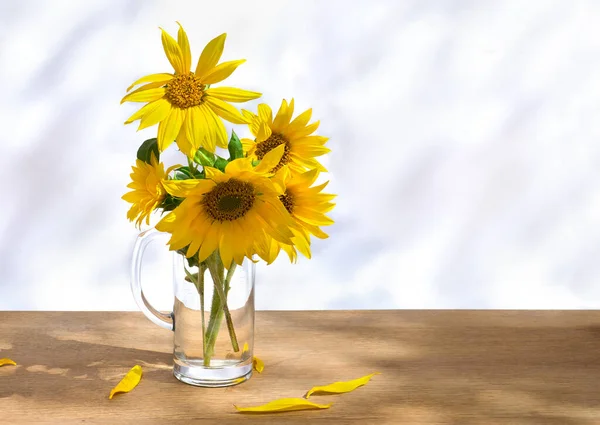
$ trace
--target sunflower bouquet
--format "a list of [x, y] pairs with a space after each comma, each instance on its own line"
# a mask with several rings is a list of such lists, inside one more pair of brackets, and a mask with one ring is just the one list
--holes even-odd
[[[126, 124], [139, 120], [138, 130], [158, 124], [157, 136], [142, 143], [137, 152], [137, 158], [124, 200], [132, 204], [126, 216], [139, 227], [144, 223], [150, 225], [150, 215], [157, 210], [163, 216], [154, 228], [169, 235], [168, 247], [186, 258], [186, 280], [194, 283], [202, 300], [204, 273], [208, 270], [213, 280], [217, 297], [211, 308], [208, 326], [204, 325], [204, 310], [202, 314], [203, 362], [209, 366], [220, 316], [225, 317], [232, 347], [236, 353], [240, 350], [226, 295], [235, 269], [245, 261], [256, 262], [260, 258], [270, 265], [283, 250], [294, 263], [299, 253], [310, 259], [311, 237], [328, 238], [320, 228], [334, 222], [326, 215], [335, 205], [331, 202], [335, 195], [321, 193], [328, 183], [314, 184], [321, 173], [327, 171], [315, 158], [331, 151], [325, 145], [328, 138], [314, 134], [320, 122], [309, 123], [312, 111], [307, 110], [294, 117], [294, 100], [282, 101], [275, 116], [267, 103], [261, 103], [255, 112], [236, 108], [231, 103], [242, 103], [259, 98], [262, 93], [229, 87], [213, 87], [231, 75], [245, 60], [220, 61], [227, 34], [220, 35], [209, 42], [203, 50], [193, 72], [190, 46], [186, 32], [180, 25], [176, 40], [162, 29], [162, 45], [174, 72], [147, 75], [134, 82], [121, 101], [147, 103], [127, 120]], [[161, 153], [173, 146], [177, 147], [186, 163], [167, 167], [161, 161]], [[228, 137], [224, 122], [245, 126], [252, 137], [240, 139], [234, 130]]]

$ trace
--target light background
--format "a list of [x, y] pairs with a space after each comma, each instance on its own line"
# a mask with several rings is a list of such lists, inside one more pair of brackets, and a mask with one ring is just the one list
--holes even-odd
[[[312, 106], [314, 118], [321, 120], [320, 134], [328, 136], [333, 153], [323, 160], [331, 172], [329, 190], [339, 194], [330, 239], [313, 243], [314, 259], [291, 265], [282, 256], [275, 265], [258, 269], [257, 308], [263, 309], [496, 308], [600, 308], [600, 108], [600, 1], [400, 0], [378, 1], [241, 1], [197, 2], [101, 0], [87, 1], [0, 1], [0, 309], [93, 310], [136, 309], [128, 287], [129, 263], [136, 230], [125, 218], [128, 204], [121, 200], [139, 143], [155, 134], [156, 126], [138, 133], [122, 123], [140, 104], [118, 105], [126, 87], [141, 75], [171, 71], [161, 47], [159, 25], [176, 35], [178, 19], [188, 31], [195, 62], [206, 41], [225, 31], [228, 35], [223, 60], [248, 59], [227, 81], [227, 85], [264, 92], [263, 101], [277, 106], [283, 97], [294, 97], [300, 111]], [[151, 300], [165, 310], [172, 304], [169, 257], [154, 246], [146, 263], [145, 285]]]

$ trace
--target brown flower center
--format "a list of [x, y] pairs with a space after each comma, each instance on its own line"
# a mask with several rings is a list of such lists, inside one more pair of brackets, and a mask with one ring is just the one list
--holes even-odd
[[166, 87], [166, 92], [165, 96], [169, 102], [173, 105], [183, 109], [189, 108], [201, 104], [206, 86], [200, 83], [200, 80], [192, 72], [187, 74], [177, 75], [169, 81]]
[[293, 213], [294, 203], [294, 196], [288, 191], [287, 190], [284, 194], [279, 196], [280, 201], [282, 202], [288, 212], [291, 214]]
[[271, 171], [274, 172], [280, 169], [281, 167], [289, 162], [289, 153], [290, 149], [289, 142], [282, 134], [276, 133], [272, 133], [270, 137], [264, 141], [257, 143], [255, 153], [258, 159], [262, 160], [265, 155], [273, 149], [277, 147], [282, 144], [285, 144], [284, 153], [280, 161], [276, 167]]
[[212, 219], [220, 221], [232, 221], [241, 218], [252, 208], [255, 199], [254, 186], [250, 183], [242, 181], [233, 178], [225, 182], [219, 183], [209, 192], [204, 195], [202, 203], [207, 213]]

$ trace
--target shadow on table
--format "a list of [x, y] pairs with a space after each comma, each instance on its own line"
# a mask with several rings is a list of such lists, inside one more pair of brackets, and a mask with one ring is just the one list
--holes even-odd
[[[314, 334], [314, 350], [320, 354], [309, 362], [283, 360], [279, 366], [289, 374], [303, 373], [317, 380], [320, 372], [326, 369], [329, 376], [337, 364], [370, 373], [376, 371], [382, 372], [368, 386], [380, 388], [374, 397], [374, 390], [358, 390], [351, 394], [351, 402], [343, 403], [348, 415], [364, 410], [366, 403], [375, 417], [388, 418], [391, 411], [402, 415], [404, 423], [508, 424], [579, 425], [597, 423], [600, 418], [600, 381], [589, 376], [600, 376], [600, 342], [596, 336], [597, 329], [566, 327], [549, 327], [453, 326], [436, 326], [425, 323], [407, 323], [406, 327], [389, 326], [384, 323], [349, 322], [347, 318], [330, 318], [322, 320], [301, 321], [282, 315], [278, 319], [291, 335], [304, 335], [302, 341], [311, 340], [307, 335]], [[342, 368], [334, 373], [342, 380], [360, 377], [348, 375], [348, 370]], [[350, 394], [313, 400], [346, 401]], [[280, 342], [291, 345], [290, 350], [294, 350], [294, 338]], [[328, 335], [326, 342], [320, 343], [319, 335]], [[307, 347], [299, 345], [295, 348], [300, 352]], [[320, 386], [330, 382], [314, 382]]]
[[111, 346], [94, 343], [59, 339], [38, 332], [33, 342], [30, 335], [16, 336], [10, 355], [18, 363], [17, 367], [6, 367], [0, 370], [0, 399], [16, 394], [25, 397], [35, 397], [37, 401], [59, 399], [65, 402], [83, 400], [89, 400], [91, 391], [100, 399], [107, 398], [110, 391], [120, 380], [130, 368], [137, 364], [143, 367], [143, 381], [167, 382], [176, 380], [172, 374], [172, 354], [168, 353]]

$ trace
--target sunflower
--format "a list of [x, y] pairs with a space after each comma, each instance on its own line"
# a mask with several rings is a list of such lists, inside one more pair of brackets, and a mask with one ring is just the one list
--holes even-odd
[[296, 225], [291, 228], [293, 233], [292, 244], [284, 244], [271, 239], [269, 249], [271, 258], [276, 258], [281, 247], [288, 255], [291, 261], [295, 263], [298, 249], [307, 258], [311, 259], [310, 244], [310, 236], [313, 235], [321, 239], [329, 238], [327, 234], [318, 227], [334, 224], [334, 221], [325, 215], [336, 205], [330, 201], [337, 195], [320, 193], [327, 185], [329, 181], [311, 188], [319, 173], [317, 169], [310, 170], [300, 174], [293, 175], [284, 167], [278, 171], [273, 180], [276, 185], [282, 193], [279, 197], [280, 201], [291, 215]]
[[130, 175], [133, 181], [126, 186], [133, 190], [122, 196], [122, 199], [133, 204], [127, 214], [127, 218], [131, 221], [136, 220], [136, 224], [139, 228], [144, 219], [146, 220], [146, 225], [149, 225], [149, 217], [153, 210], [164, 200], [166, 193], [163, 183], [167, 175], [174, 166], [165, 172], [164, 168], [164, 164], [157, 161], [156, 156], [152, 153], [151, 160], [151, 165], [138, 159], [136, 161], [136, 166], [132, 166], [133, 171]]
[[281, 193], [268, 176], [267, 171], [275, 166], [281, 157], [282, 149], [278, 155], [269, 155], [254, 169], [249, 159], [241, 158], [230, 162], [226, 167], [224, 173], [215, 168], [205, 167], [206, 179], [188, 180], [172, 180], [165, 182], [165, 188], [172, 196], [184, 198], [181, 204], [157, 224], [157, 230], [172, 233], [169, 242], [170, 250], [178, 250], [187, 247], [186, 256], [188, 259], [198, 253], [198, 262], [205, 261], [217, 248], [226, 269], [234, 262], [241, 265], [245, 256], [251, 258], [255, 253], [268, 260], [268, 253], [264, 249], [271, 237], [282, 243], [291, 243], [292, 234], [289, 227], [294, 225], [293, 221], [278, 197]]
[[279, 163], [273, 170], [277, 171], [284, 165], [288, 165], [293, 173], [301, 173], [309, 169], [316, 169], [320, 171], [328, 171], [314, 158], [331, 151], [323, 145], [329, 140], [324, 136], [311, 135], [320, 126], [318, 121], [307, 126], [312, 114], [311, 108], [297, 116], [294, 120], [290, 122], [294, 109], [294, 99], [289, 103], [284, 99], [274, 119], [271, 108], [266, 104], [259, 104], [258, 109], [258, 115], [246, 110], [242, 110], [243, 115], [250, 121], [248, 125], [256, 140], [242, 139], [243, 148], [247, 156], [253, 159], [262, 159], [267, 152], [280, 145], [284, 145], [285, 151]]
[[210, 85], [220, 82], [230, 76], [237, 67], [246, 60], [227, 61], [217, 64], [222, 55], [226, 34], [222, 34], [209, 42], [202, 52], [194, 72], [191, 72], [191, 53], [187, 35], [180, 24], [177, 42], [162, 29], [162, 42], [165, 53], [176, 73], [167, 73], [151, 74], [136, 80], [127, 91], [140, 84], [148, 83], [126, 95], [121, 102], [149, 102], [130, 117], [124, 124], [140, 119], [138, 130], [154, 125], [158, 123], [158, 146], [161, 153], [175, 140], [180, 150], [192, 158], [199, 147], [203, 147], [211, 152], [215, 152], [215, 146], [227, 148], [227, 133], [221, 118], [236, 124], [248, 124], [237, 109], [227, 102], [244, 102], [261, 97], [260, 93], [228, 87], [209, 88]]

